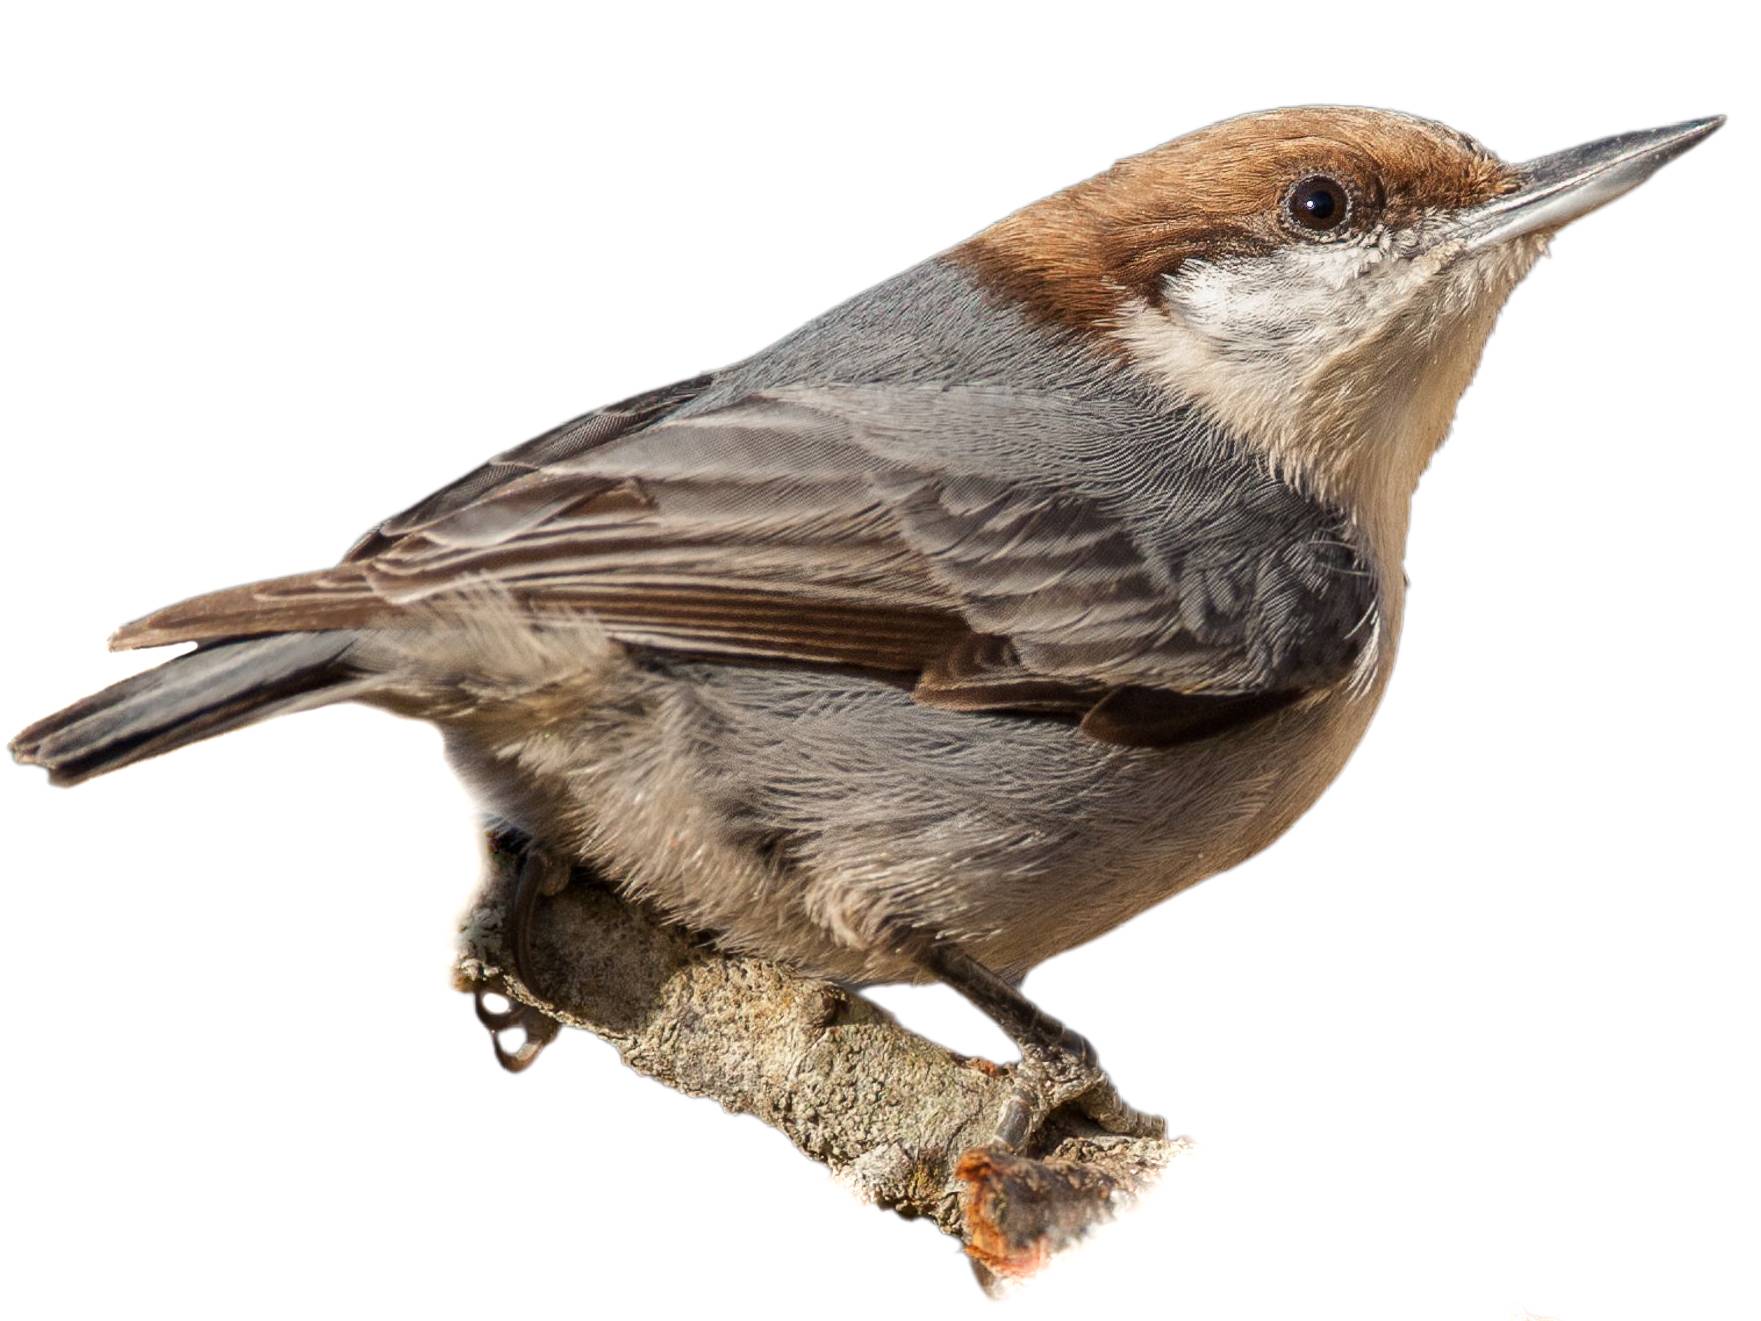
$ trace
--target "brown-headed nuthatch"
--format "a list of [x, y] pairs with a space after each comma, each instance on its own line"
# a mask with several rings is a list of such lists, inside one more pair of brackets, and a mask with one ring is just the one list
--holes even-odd
[[1159, 1128], [1120, 1100], [1082, 1039], [1036, 1009], [1016, 987], [1026, 970], [1264, 848], [1308, 808], [1350, 756], [1388, 680], [1402, 620], [1408, 506], [1507, 297], [1561, 226], [1628, 190], [1718, 128], [1717, 117], [1620, 136], [1514, 166], [1442, 125], [1378, 110], [1300, 107], [1231, 119], [1123, 161], [850, 300], [746, 361], [591, 412], [502, 455], [374, 528], [335, 567], [200, 596], [123, 627], [117, 648], [196, 642], [197, 649], [75, 704], [18, 735], [13, 754], [69, 784], [277, 713], [352, 699], [432, 721], [490, 814], [523, 847], [518, 912], [582, 868], [731, 948], [852, 982], [941, 977], [995, 1018], [1024, 1053], [997, 1137], [1017, 1144], [1064, 1101], [1120, 1132]]

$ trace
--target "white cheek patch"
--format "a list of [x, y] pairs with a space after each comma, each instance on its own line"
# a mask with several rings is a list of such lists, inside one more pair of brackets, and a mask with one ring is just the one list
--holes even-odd
[[[1187, 263], [1165, 281], [1162, 307], [1139, 300], [1122, 309], [1114, 329], [1140, 370], [1178, 397], [1203, 406], [1218, 422], [1265, 454], [1273, 470], [1311, 489], [1353, 502], [1405, 498], [1444, 432], [1499, 306], [1545, 246], [1525, 239], [1477, 253], [1414, 230], [1375, 246], [1356, 244], [1298, 244], [1261, 257]], [[1378, 489], [1354, 490], [1360, 458], [1371, 476], [1359, 476]], [[1378, 341], [1383, 346], [1370, 356], [1360, 350]], [[1403, 491], [1382, 491], [1390, 480]]]
[[1402, 302], [1417, 278], [1410, 262], [1393, 258], [1384, 248], [1341, 244], [1292, 246], [1260, 258], [1188, 263], [1164, 283], [1167, 317], [1204, 340], [1215, 355], [1224, 360], [1275, 364], [1282, 372], [1302, 374], [1346, 343], [1355, 342], [1375, 327], [1390, 308]]
[[1374, 325], [1384, 258], [1356, 247], [1318, 246], [1285, 250], [1260, 258], [1185, 263], [1177, 274], [1165, 280], [1162, 307], [1136, 302], [1123, 311], [1116, 330], [1141, 368], [1183, 397], [1200, 403], [1237, 434], [1257, 437], [1274, 448], [1305, 398], [1305, 383], [1343, 346], [1356, 342]]
[[[1395, 317], [1404, 317], [1419, 333], [1487, 298], [1500, 302], [1534, 258], [1526, 253], [1518, 263], [1498, 256], [1456, 261], [1440, 248], [1409, 258], [1386, 241], [1378, 245], [1340, 244], [1293, 245], [1264, 256], [1188, 262], [1165, 281], [1163, 307], [1137, 302], [1122, 312], [1116, 329], [1141, 367], [1182, 396], [1206, 403], [1226, 424], [1272, 442], [1297, 420], [1315, 380], [1328, 365], [1378, 333]], [[1386, 383], [1364, 382], [1367, 391]]]

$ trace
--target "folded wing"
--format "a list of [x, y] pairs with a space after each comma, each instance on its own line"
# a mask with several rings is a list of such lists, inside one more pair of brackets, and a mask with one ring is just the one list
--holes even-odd
[[1174, 743], [1262, 713], [1349, 673], [1371, 636], [1376, 587], [1346, 521], [1242, 460], [1215, 437], [1182, 432], [1174, 420], [1132, 420], [1090, 401], [968, 386], [834, 386], [769, 392], [694, 412], [689, 407], [602, 435], [587, 418], [508, 454], [369, 534], [336, 569], [201, 596], [125, 627], [115, 641], [120, 647], [332, 628], [393, 626], [414, 607], [442, 608], [483, 584], [532, 611], [587, 610], [626, 643], [716, 657], [858, 667], [900, 674], [922, 701], [955, 708], [1088, 715], [1089, 732], [1114, 742]]

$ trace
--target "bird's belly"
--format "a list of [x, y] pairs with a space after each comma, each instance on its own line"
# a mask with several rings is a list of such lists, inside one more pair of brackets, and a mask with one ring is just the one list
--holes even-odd
[[1226, 735], [1170, 749], [1121, 748], [1089, 740], [1069, 724], [1041, 719], [948, 712], [920, 706], [894, 686], [858, 675], [673, 661], [628, 675], [633, 694], [583, 710], [569, 738], [488, 755], [455, 745], [455, 759], [499, 811], [538, 836], [572, 847], [614, 881], [739, 949], [781, 959], [812, 973], [858, 980], [910, 979], [917, 970], [895, 952], [901, 925], [954, 939], [1010, 975], [1095, 936], [1180, 889], [1253, 855], [1289, 826], [1333, 778], [1361, 731], [1374, 700], [1329, 696]]

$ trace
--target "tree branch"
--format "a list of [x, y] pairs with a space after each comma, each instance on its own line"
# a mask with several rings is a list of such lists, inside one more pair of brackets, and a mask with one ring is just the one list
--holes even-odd
[[911, 1218], [924, 1217], [963, 1243], [985, 1287], [1029, 1274], [1145, 1188], [1185, 1141], [1105, 1135], [1076, 1113], [1055, 1112], [1029, 1150], [1017, 1155], [986, 1146], [1009, 1082], [1010, 1068], [956, 1054], [907, 1030], [876, 1004], [836, 985], [802, 977], [771, 962], [721, 953], [604, 888], [578, 879], [558, 897], [540, 901], [530, 928], [532, 979], [545, 990], [542, 997], [516, 979], [504, 940], [518, 858], [491, 844], [484, 887], [464, 919], [454, 983], [463, 991], [499, 993], [548, 1017], [526, 1015], [540, 1039], [552, 1030], [546, 1018], [593, 1033], [614, 1045], [628, 1065], [680, 1092], [710, 1098], [771, 1125], [869, 1201]]

